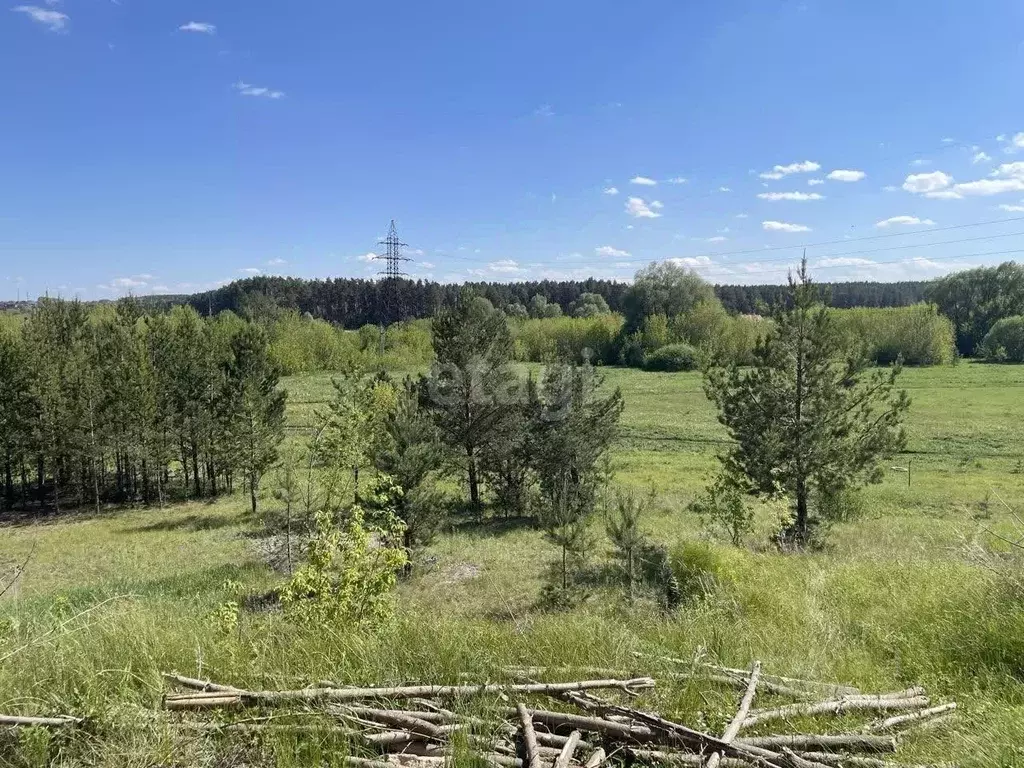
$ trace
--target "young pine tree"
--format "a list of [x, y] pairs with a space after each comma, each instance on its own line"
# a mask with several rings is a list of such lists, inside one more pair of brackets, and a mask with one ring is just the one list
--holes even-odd
[[283, 433], [286, 393], [278, 389], [278, 373], [269, 356], [269, 348], [265, 332], [255, 324], [247, 324], [231, 341], [231, 358], [227, 361], [224, 372], [233, 418], [233, 434], [237, 444], [237, 453], [250, 495], [251, 511], [255, 517], [261, 478], [277, 459], [278, 446], [283, 438]]
[[465, 291], [455, 307], [441, 309], [432, 322], [436, 362], [425, 384], [429, 404], [445, 443], [455, 448], [466, 468], [470, 502], [475, 509], [480, 507], [479, 466], [481, 448], [510, 416], [511, 388], [518, 383], [509, 365], [512, 358], [513, 343], [505, 316], [484, 299]]
[[808, 274], [805, 259], [795, 281], [791, 277], [787, 305], [775, 313], [775, 328], [755, 348], [753, 366], [744, 369], [735, 364], [709, 367], [705, 381], [706, 393], [719, 408], [719, 417], [735, 444], [722, 459], [725, 473], [747, 493], [783, 493], [791, 499], [795, 515], [785, 536], [797, 544], [807, 543], [813, 521], [809, 503], [811, 497], [831, 497], [848, 487], [881, 479], [879, 459], [902, 449], [906, 440], [900, 421], [909, 404], [906, 393], [895, 388], [901, 365], [867, 374], [865, 357], [844, 348]]

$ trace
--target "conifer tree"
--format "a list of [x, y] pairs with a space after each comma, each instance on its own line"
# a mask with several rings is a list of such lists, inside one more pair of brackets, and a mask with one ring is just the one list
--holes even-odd
[[749, 493], [783, 493], [793, 501], [794, 517], [786, 537], [799, 545], [807, 543], [812, 527], [811, 500], [833, 498], [845, 488], [882, 479], [879, 460], [904, 448], [906, 436], [900, 422], [909, 404], [906, 393], [895, 388], [901, 365], [868, 374], [866, 357], [858, 350], [845, 349], [808, 274], [805, 259], [795, 279], [791, 278], [786, 304], [775, 313], [775, 328], [755, 346], [753, 366], [743, 369], [737, 364], [710, 367], [705, 382], [706, 395], [719, 407], [719, 418], [735, 444], [721, 459], [726, 475]]

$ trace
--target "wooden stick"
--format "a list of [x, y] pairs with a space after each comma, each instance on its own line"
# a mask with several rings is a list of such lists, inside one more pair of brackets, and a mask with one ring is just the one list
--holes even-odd
[[570, 734], [560, 753], [553, 763], [553, 768], [568, 768], [574, 756], [577, 747], [581, 738], [581, 733], [577, 730], [573, 730]]
[[825, 714], [832, 715], [839, 715], [855, 711], [880, 711], [917, 709], [928, 707], [928, 698], [919, 696], [906, 699], [844, 699], [807, 704], [798, 704], [790, 705], [773, 710], [762, 711], [747, 717], [743, 724], [743, 728], [749, 728], [768, 721]]
[[441, 685], [408, 686], [388, 688], [307, 689], [283, 691], [239, 691], [229, 695], [225, 692], [172, 695], [165, 698], [165, 706], [171, 710], [190, 710], [223, 707], [262, 706], [275, 706], [291, 703], [342, 702], [375, 699], [401, 699], [427, 696], [432, 697], [454, 697], [509, 693], [551, 693], [577, 690], [604, 689], [634, 690], [654, 687], [655, 681], [649, 678], [638, 678], [630, 680], [591, 680], [556, 683], [456, 685], [449, 686]]
[[350, 756], [344, 757], [344, 764], [354, 766], [357, 768], [394, 768], [393, 764], [387, 762]]
[[761, 747], [767, 749], [780, 749], [784, 747], [799, 751], [830, 750], [838, 749], [861, 752], [894, 752], [896, 748], [896, 740], [888, 736], [866, 735], [839, 735], [793, 734], [743, 738], [736, 741], [737, 745]]
[[[775, 683], [790, 687], [794, 686], [812, 688], [838, 696], [856, 695], [861, 692], [856, 687], [825, 682], [790, 677], [772, 674], [762, 674], [761, 687]], [[634, 652], [633, 656], [651, 658], [666, 662], [692, 667], [704, 668], [728, 675], [739, 677], [741, 681], [745, 681], [749, 676], [749, 670], [727, 667], [708, 662], [645, 654]], [[811, 693], [806, 691], [804, 695]]]
[[540, 753], [531, 713], [527, 710], [524, 704], [520, 703], [516, 708], [520, 721], [523, 735], [523, 739], [525, 750], [525, 762], [528, 768], [541, 768]]
[[[668, 752], [659, 750], [631, 749], [630, 754], [638, 759], [653, 762], [663, 763], [671, 765], [698, 766], [705, 766], [705, 759], [703, 755], [692, 753]], [[748, 768], [752, 764], [745, 760], [734, 758], [722, 758], [719, 764], [722, 768]]]
[[187, 677], [172, 673], [163, 673], [163, 677], [182, 686], [205, 692], [238, 692], [242, 690], [234, 687], [218, 684], [207, 680], [203, 680]]
[[599, 768], [606, 761], [606, 754], [604, 748], [597, 748], [589, 757], [585, 763], [583, 768]]
[[907, 714], [894, 716], [868, 725], [863, 729], [863, 733], [873, 733], [885, 731], [910, 723], [912, 724], [942, 714], [954, 711], [958, 705], [954, 702], [944, 704]]
[[[565, 746], [571, 736], [564, 736], [557, 734], [540, 731], [536, 731], [538, 743], [543, 746], [552, 746], [560, 749]], [[582, 749], [590, 749], [592, 745], [586, 741], [581, 739], [577, 744], [577, 748]]]
[[[737, 735], [743, 726], [755, 695], [761, 671], [761, 661], [755, 661], [752, 666], [746, 691], [733, 718], [723, 734], [722, 741], [729, 744]], [[717, 751], [712, 753], [706, 764], [707, 768], [718, 768], [724, 755]]]
[[801, 757], [839, 768], [936, 768], [932, 766], [917, 766], [900, 763], [896, 763], [876, 758], [821, 752], [797, 752]]
[[83, 724], [84, 719], [70, 716], [46, 717], [36, 717], [5, 715], [0, 715], [0, 727], [54, 727], [58, 728]]
[[402, 729], [431, 738], [438, 739], [444, 738], [447, 732], [440, 726], [414, 716], [402, 712], [364, 707], [347, 707], [336, 710], [339, 714], [343, 714], [347, 711], [358, 716], [389, 725], [396, 726]]

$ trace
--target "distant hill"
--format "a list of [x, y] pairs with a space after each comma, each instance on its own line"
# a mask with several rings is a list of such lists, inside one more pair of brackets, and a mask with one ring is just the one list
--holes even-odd
[[[239, 280], [211, 291], [185, 296], [147, 296], [139, 299], [150, 308], [166, 308], [179, 304], [189, 304], [202, 314], [215, 313], [225, 310], [242, 311], [251, 302], [272, 303], [282, 308], [294, 310], [351, 328], [378, 323], [392, 316], [387, 303], [389, 298], [378, 281], [354, 278], [313, 279], [261, 276]], [[580, 281], [532, 281], [508, 283], [477, 282], [460, 285], [422, 281], [400, 280], [399, 287], [404, 318], [429, 317], [441, 306], [455, 301], [463, 287], [469, 287], [501, 308], [514, 303], [527, 305], [532, 297], [539, 294], [568, 311], [569, 305], [583, 293], [596, 293], [603, 296], [613, 311], [621, 311], [623, 297], [630, 284], [610, 280], [589, 279]], [[892, 283], [870, 282], [846, 282], [822, 284], [831, 304], [837, 307], [889, 307], [909, 305], [923, 301], [926, 282]], [[731, 312], [753, 313], [782, 301], [786, 290], [782, 285], [719, 285], [714, 288], [723, 305]]]

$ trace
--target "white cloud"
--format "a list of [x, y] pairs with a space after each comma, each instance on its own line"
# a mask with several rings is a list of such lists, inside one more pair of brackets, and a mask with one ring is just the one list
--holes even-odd
[[916, 194], [934, 195], [935, 192], [948, 188], [953, 182], [953, 177], [941, 171], [934, 172], [908, 175], [905, 180], [902, 186], [904, 190]]
[[538, 108], [534, 110], [533, 114], [537, 117], [546, 118], [553, 117], [554, 113], [553, 109], [550, 104], [541, 104]]
[[698, 256], [696, 257], [676, 257], [665, 260], [678, 266], [690, 267], [692, 268], [709, 266], [713, 263], [710, 258], [706, 256]]
[[273, 258], [267, 262], [267, 266], [279, 266], [284, 265], [288, 263], [285, 259], [281, 258]]
[[804, 225], [767, 220], [762, 222], [762, 228], [766, 231], [776, 231], [793, 233], [800, 232], [807, 232], [812, 230]]
[[258, 275], [262, 274], [262, 269], [253, 267], [243, 268], [239, 269], [239, 272], [246, 274], [253, 275]]
[[735, 218], [742, 219], [747, 219], [749, 215], [746, 213], [738, 213], [740, 214], [736, 214]]
[[983, 151], [978, 151], [973, 155], [972, 159], [972, 163], [976, 164], [990, 161], [993, 159], [988, 154]]
[[780, 201], [784, 200], [791, 201], [807, 201], [824, 199], [823, 196], [817, 193], [807, 193], [796, 191], [794, 192], [776, 192], [758, 193], [757, 198], [773, 201]]
[[713, 243], [726, 241], [728, 238], [721, 235], [706, 238], [706, 242]]
[[899, 187], [898, 187], [894, 185], [887, 185], [883, 187], [883, 191], [889, 192], [893, 192], [898, 191]]
[[650, 206], [641, 198], [637, 197], [629, 197], [625, 207], [626, 212], [635, 218], [659, 218], [662, 214], [652, 210]]
[[867, 266], [877, 264], [873, 260], [851, 257], [837, 257], [835, 258], [827, 258], [819, 260], [816, 264], [817, 267], [832, 267], [855, 266]]
[[947, 137], [946, 138], [942, 138], [941, 141], [943, 143], [954, 143], [955, 139]]
[[928, 165], [931, 163], [931, 160], [927, 158], [917, 158], [910, 163], [910, 165], [916, 167], [920, 167]]
[[919, 225], [932, 226], [935, 222], [930, 219], [921, 219], [915, 216], [905, 215], [898, 215], [877, 222], [875, 227], [886, 227], [894, 225]]
[[657, 209], [661, 209], [664, 207], [662, 202], [658, 200], [655, 200], [650, 203], [651, 208]]
[[377, 254], [371, 252], [358, 256], [358, 260], [367, 263], [374, 262], [377, 258]]
[[191, 21], [178, 27], [179, 31], [199, 33], [212, 35], [216, 33], [216, 25], [206, 22], [201, 22]]
[[431, 262], [427, 262], [425, 261], [423, 262], [419, 265], [426, 269], [431, 269], [435, 268], [435, 264]]
[[688, 182], [687, 178], [681, 176], [677, 176], [671, 178], [667, 180], [669, 184], [684, 184]]
[[727, 193], [732, 191], [730, 187], [726, 186], [720, 186], [718, 189], [719, 192]]
[[631, 256], [629, 252], [624, 250], [618, 249], [612, 246], [607, 245], [595, 248], [595, 252], [598, 256], [602, 256], [616, 258], [627, 258]]
[[603, 190], [603, 194], [610, 195], [615, 195], [619, 194], [619, 190], [614, 186], [610, 186]]
[[491, 272], [507, 273], [523, 271], [522, 269], [516, 261], [508, 259], [488, 263], [487, 267]]
[[1019, 161], [1015, 162], [1002, 164], [994, 171], [989, 175], [994, 176], [999, 176], [1013, 178], [1024, 178], [1024, 162]]
[[630, 180], [630, 183], [637, 185], [648, 186], [653, 186], [657, 184], [657, 181], [648, 177], [637, 175]]
[[264, 87], [259, 87], [248, 84], [242, 81], [238, 81], [233, 86], [234, 89], [238, 90], [241, 95], [257, 97], [263, 97], [273, 99], [279, 99], [285, 96], [284, 91], [274, 90]]
[[1020, 205], [1001, 204], [997, 207], [1002, 211], [1018, 213], [1024, 212], [1024, 205]]
[[826, 182], [820, 178], [812, 178], [807, 181], [808, 186], [815, 186], [824, 184]]
[[70, 19], [68, 15], [61, 12], [46, 9], [31, 5], [21, 5], [12, 8], [13, 11], [26, 14], [35, 22], [45, 25], [51, 31], [57, 32], [65, 30]]
[[844, 182], [856, 182], [866, 178], [866, 173], [860, 170], [855, 170], [837, 169], [829, 173], [826, 178], [830, 180]]
[[123, 277], [112, 280], [111, 287], [118, 289], [130, 289], [144, 287], [147, 285], [146, 280], [138, 279], [144, 276], [137, 276], [135, 277]]
[[812, 161], [795, 162], [788, 165], [775, 165], [771, 171], [759, 174], [762, 179], [779, 179], [786, 175], [797, 173], [806, 173], [820, 170], [820, 164]]

